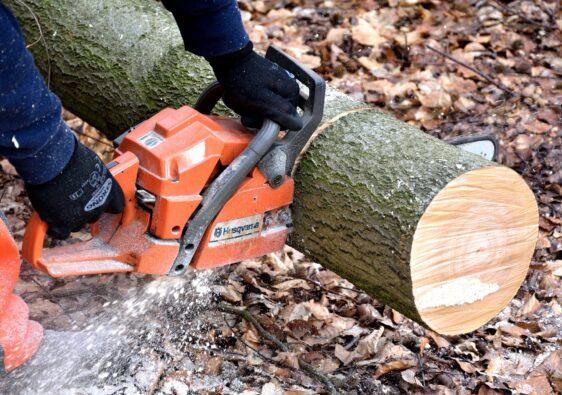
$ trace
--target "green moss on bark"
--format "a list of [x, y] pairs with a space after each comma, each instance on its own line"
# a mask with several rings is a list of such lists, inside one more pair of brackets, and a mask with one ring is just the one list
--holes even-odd
[[[341, 275], [377, 298], [405, 314], [420, 321], [413, 302], [409, 264], [412, 239], [417, 223], [433, 197], [451, 180], [468, 171], [492, 164], [484, 160], [445, 144], [382, 112], [372, 109], [353, 113], [336, 121], [317, 138], [301, 162], [296, 175], [296, 195], [294, 207], [295, 230], [290, 243], [327, 267]], [[327, 119], [362, 105], [347, 97], [330, 92], [327, 102]]]
[[[25, 2], [38, 18], [48, 52], [42, 42], [37, 42], [31, 49], [43, 74], [50, 79], [50, 86], [62, 99], [66, 108], [78, 115], [111, 137], [116, 137], [123, 131], [143, 120], [165, 107], [193, 103], [206, 84], [213, 80], [212, 73], [207, 63], [201, 58], [188, 53], [183, 48], [183, 43], [170, 13], [154, 2], [138, 0], [131, 1], [119, 0], [114, 1], [26, 0]], [[30, 10], [19, 2], [11, 0], [5, 3], [13, 10], [20, 22], [28, 42], [35, 42], [41, 35]]]

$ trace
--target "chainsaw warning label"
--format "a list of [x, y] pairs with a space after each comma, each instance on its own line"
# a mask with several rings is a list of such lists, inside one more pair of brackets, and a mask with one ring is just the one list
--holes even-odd
[[209, 246], [216, 246], [239, 242], [245, 240], [251, 239], [259, 236], [261, 230], [263, 217], [260, 213], [249, 217], [241, 218], [219, 223], [215, 226], [210, 237]]
[[150, 132], [144, 135], [137, 140], [140, 143], [149, 149], [151, 149], [155, 147], [164, 141], [164, 138], [154, 131], [150, 131]]

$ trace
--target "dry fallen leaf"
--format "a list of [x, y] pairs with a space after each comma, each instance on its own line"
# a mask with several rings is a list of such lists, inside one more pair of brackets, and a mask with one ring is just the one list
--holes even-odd
[[215, 288], [215, 292], [219, 294], [223, 299], [231, 303], [237, 303], [241, 301], [242, 299], [240, 293], [235, 290], [232, 286], [226, 285], [228, 286], [218, 286]]
[[427, 330], [426, 333], [430, 338], [434, 341], [438, 348], [448, 348], [450, 347], [450, 343], [448, 340], [432, 331]]
[[281, 386], [276, 382], [271, 382], [264, 384], [261, 391], [261, 395], [283, 395], [286, 393], [285, 392]]
[[451, 96], [442, 88], [440, 84], [434, 81], [426, 81], [418, 84], [418, 90], [416, 93], [419, 100], [424, 107], [432, 108], [447, 109], [451, 107], [452, 103]]
[[331, 28], [328, 32], [325, 41], [327, 44], [331, 44], [340, 45], [343, 43], [344, 39], [345, 36], [350, 34], [350, 33], [349, 29], [345, 28]]
[[525, 130], [529, 131], [530, 133], [539, 134], [543, 134], [547, 132], [552, 128], [549, 124], [535, 119], [524, 124]]
[[353, 362], [356, 356], [354, 352], [347, 350], [341, 345], [340, 344], [336, 344], [334, 354], [342, 363], [346, 366], [352, 362]]
[[332, 314], [329, 311], [326, 307], [312, 300], [304, 304], [306, 308], [316, 319], [321, 320], [325, 320], [331, 317]]
[[378, 379], [380, 377], [391, 371], [398, 371], [410, 368], [416, 366], [417, 362], [413, 359], [404, 359], [400, 360], [396, 360], [385, 363], [378, 366], [374, 375], [374, 377]]
[[280, 362], [282, 365], [292, 367], [290, 368], [298, 369], [299, 367], [298, 356], [293, 352], [279, 352], [275, 358], [272, 358], [276, 361]]
[[555, 393], [552, 387], [551, 387], [547, 378], [544, 374], [535, 374], [524, 380], [515, 382], [514, 384], [514, 388], [517, 392], [521, 394], [544, 395], [554, 394]]
[[384, 327], [381, 326], [379, 329], [374, 330], [367, 336], [360, 340], [356, 349], [355, 348], [355, 352], [360, 358], [365, 359], [369, 358], [377, 352], [381, 346], [380, 342], [382, 335], [384, 331]]
[[306, 280], [300, 279], [291, 279], [275, 285], [274, 288], [280, 291], [284, 291], [293, 289], [297, 288], [310, 289], [310, 285], [309, 284]]
[[534, 314], [541, 306], [540, 302], [536, 299], [535, 294], [530, 294], [526, 299], [525, 303], [523, 305], [519, 310], [517, 313], [517, 316], [522, 317]]
[[358, 24], [353, 27], [351, 31], [353, 40], [363, 45], [377, 47], [382, 44], [386, 42], [386, 39], [380, 36], [379, 31], [372, 26], [366, 21], [362, 19], [359, 19]]
[[455, 359], [454, 359], [462, 370], [467, 373], [472, 374], [476, 372], [477, 370], [471, 363], [457, 359], [456, 357]]

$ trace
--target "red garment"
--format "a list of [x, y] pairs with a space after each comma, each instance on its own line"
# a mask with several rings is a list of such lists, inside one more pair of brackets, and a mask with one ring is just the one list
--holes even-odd
[[0, 219], [0, 350], [3, 354], [4, 369], [9, 372], [26, 362], [38, 349], [43, 337], [43, 329], [39, 323], [29, 320], [28, 316], [29, 310], [25, 302], [18, 296], [12, 293], [18, 278], [20, 270], [20, 259], [17, 246], [4, 222]]

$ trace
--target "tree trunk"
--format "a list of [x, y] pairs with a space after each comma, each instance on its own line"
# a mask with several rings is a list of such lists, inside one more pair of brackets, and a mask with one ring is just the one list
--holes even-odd
[[[295, 174], [294, 231], [290, 244], [407, 316], [441, 333], [456, 334], [470, 331], [485, 323], [504, 307], [515, 294], [525, 276], [538, 232], [537, 207], [531, 191], [515, 172], [449, 146], [382, 112], [367, 107], [334, 90], [329, 90], [321, 132], [304, 155]], [[166, 107], [192, 103], [213, 77], [205, 61], [185, 52], [172, 17], [158, 3], [141, 0], [88, 1], [52, 0], [25, 0], [30, 9], [15, 0], [6, 0], [22, 24], [28, 42], [35, 42], [40, 36], [33, 14], [38, 17], [44, 39], [34, 44], [32, 50], [40, 67], [50, 80], [50, 86], [61, 98], [66, 108], [112, 137]]]

